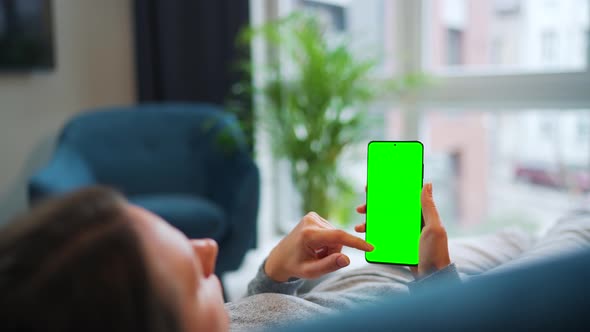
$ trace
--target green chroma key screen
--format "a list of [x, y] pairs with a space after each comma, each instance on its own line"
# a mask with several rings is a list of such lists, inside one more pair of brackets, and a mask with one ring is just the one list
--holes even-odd
[[374, 245], [375, 249], [371, 252], [366, 252], [365, 257], [368, 262], [407, 265], [418, 265], [419, 241], [422, 225], [420, 197], [423, 179], [423, 146], [421, 142], [415, 141], [373, 141], [368, 144], [367, 179], [367, 190], [366, 241]]

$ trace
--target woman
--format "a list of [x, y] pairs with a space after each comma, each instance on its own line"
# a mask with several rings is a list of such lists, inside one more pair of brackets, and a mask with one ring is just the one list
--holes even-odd
[[[348, 302], [373, 301], [391, 286], [387, 274], [368, 273], [364, 279], [356, 282], [326, 281], [302, 296], [295, 296], [304, 279], [316, 278], [349, 265], [350, 259], [341, 252], [343, 245], [367, 252], [374, 248], [362, 239], [335, 228], [315, 213], [309, 213], [271, 252], [256, 277], [249, 285], [249, 296], [237, 303], [224, 305], [219, 279], [214, 274], [217, 244], [211, 239], [190, 240], [163, 220], [144, 209], [131, 205], [119, 194], [107, 188], [95, 187], [82, 190], [42, 204], [13, 222], [0, 233], [0, 330], [61, 331], [227, 331], [230, 326], [235, 329], [278, 325], [317, 312], [324, 312], [345, 307]], [[419, 279], [432, 280], [456, 275], [448, 254], [446, 233], [441, 223], [432, 199], [432, 186], [427, 184], [422, 193], [423, 214], [425, 223], [420, 241], [420, 264], [413, 272]], [[362, 284], [377, 291], [368, 298]], [[356, 231], [364, 232], [365, 224], [356, 226]], [[433, 272], [440, 277], [424, 278]], [[336, 289], [338, 296], [330, 293], [330, 287]], [[363, 214], [366, 208], [362, 206], [356, 209]], [[341, 299], [348, 301], [342, 306]]]

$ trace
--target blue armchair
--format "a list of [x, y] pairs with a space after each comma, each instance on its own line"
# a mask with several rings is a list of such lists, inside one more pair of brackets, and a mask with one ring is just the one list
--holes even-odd
[[30, 202], [67, 192], [89, 185], [100, 184], [111, 186], [123, 193], [130, 201], [159, 215], [192, 238], [210, 237], [216, 240], [220, 246], [217, 268], [218, 274], [238, 268], [247, 250], [255, 246], [256, 238], [256, 223], [259, 195], [259, 172], [248, 152], [244, 137], [234, 117], [222, 111], [219, 107], [205, 104], [149, 104], [133, 107], [111, 108], [82, 113], [69, 121], [61, 132], [52, 160], [29, 180], [29, 198]]

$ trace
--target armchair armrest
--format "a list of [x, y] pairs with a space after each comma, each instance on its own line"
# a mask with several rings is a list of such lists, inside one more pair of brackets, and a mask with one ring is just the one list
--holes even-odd
[[247, 250], [256, 247], [257, 222], [259, 199], [259, 173], [257, 167], [252, 163], [248, 163], [238, 174], [239, 181], [231, 183], [224, 183], [217, 187], [218, 191], [217, 196], [221, 195], [221, 189], [226, 189], [224, 194], [229, 224], [229, 233], [220, 246], [220, 259], [218, 260], [217, 269], [221, 271], [233, 270], [239, 267]]
[[96, 183], [95, 178], [91, 169], [78, 153], [66, 147], [59, 147], [48, 164], [29, 179], [28, 190], [29, 202], [33, 202], [47, 197], [64, 193], [74, 190], [78, 188]]

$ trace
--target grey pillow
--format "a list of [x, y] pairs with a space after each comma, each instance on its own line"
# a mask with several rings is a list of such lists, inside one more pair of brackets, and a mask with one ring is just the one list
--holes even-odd
[[535, 238], [533, 235], [523, 230], [515, 228], [508, 228], [497, 232], [486, 235], [451, 239], [449, 241], [449, 250], [451, 261], [455, 263], [459, 272], [465, 275], [476, 275], [487, 271], [512, 260], [520, 256], [534, 244]]
[[509, 269], [526, 265], [552, 257], [560, 256], [575, 251], [590, 247], [590, 211], [580, 211], [569, 214], [560, 219], [543, 235], [536, 241], [530, 249], [526, 250], [520, 255], [513, 260], [489, 271], [489, 273], [500, 272]]

